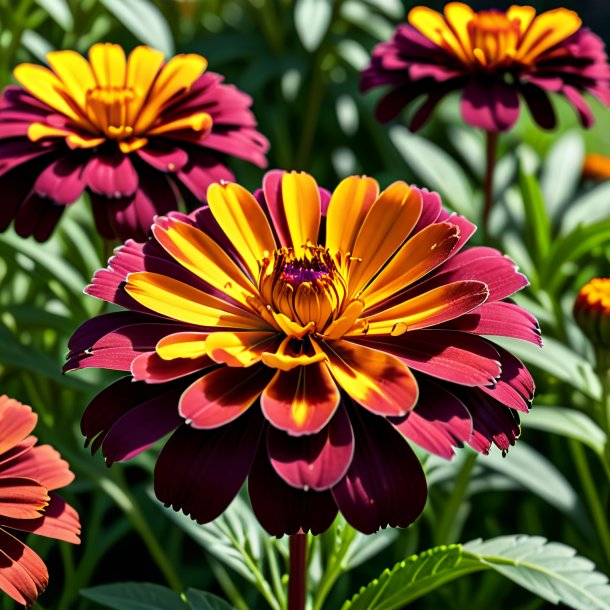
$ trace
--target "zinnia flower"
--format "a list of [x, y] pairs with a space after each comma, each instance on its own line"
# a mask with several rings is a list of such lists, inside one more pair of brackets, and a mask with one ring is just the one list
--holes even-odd
[[579, 290], [573, 309], [574, 317], [578, 325], [595, 346], [607, 350], [610, 346], [610, 278], [593, 278]]
[[208, 185], [219, 180], [233, 180], [233, 175], [226, 165], [227, 156], [234, 156], [264, 167], [268, 142], [255, 128], [256, 122], [250, 110], [251, 98], [233, 86], [222, 84], [223, 77], [205, 71], [208, 62], [198, 54], [178, 55], [165, 63], [162, 52], [143, 46], [135, 48], [126, 60], [122, 47], [112, 44], [96, 44], [89, 50], [89, 61], [74, 51], [54, 51], [47, 55], [50, 68], [29, 64], [18, 65], [13, 74], [23, 88], [12, 86], [6, 88], [0, 101], [0, 189], [4, 196], [0, 210], [0, 230], [5, 230], [14, 218], [16, 233], [43, 241], [49, 237], [66, 207], [78, 199], [85, 189], [89, 192], [98, 233], [106, 238], [145, 239], [155, 216], [176, 209], [181, 198], [203, 200]]
[[253, 195], [235, 183], [213, 184], [207, 192], [208, 205], [188, 216], [174, 213], [155, 221], [152, 239], [141, 245], [129, 240], [94, 278], [86, 293], [128, 309], [87, 320], [72, 337], [66, 370], [97, 366], [129, 372], [94, 398], [82, 418], [82, 430], [94, 451], [101, 447], [108, 463], [129, 459], [172, 431], [155, 465], [155, 491], [160, 500], [204, 523], [221, 515], [247, 478], [252, 507], [262, 525], [273, 535], [325, 531], [339, 510], [351, 525], [365, 533], [387, 526], [408, 526], [421, 514], [427, 495], [424, 472], [407, 440], [448, 459], [463, 442], [486, 454], [493, 443], [506, 451], [519, 435], [519, 412], [526, 412], [533, 393], [533, 380], [518, 358], [479, 335], [502, 335], [540, 342], [535, 318], [506, 298], [528, 283], [512, 262], [490, 247], [461, 250], [476, 228], [464, 218], [443, 212], [439, 196], [397, 181], [380, 194], [377, 182], [369, 177], [347, 177], [330, 196], [308, 174], [276, 171], [266, 174], [262, 189]]
[[610, 157], [600, 154], [590, 153], [585, 156], [583, 167], [583, 177], [593, 179], [593, 180], [604, 181], [610, 179]]
[[582, 92], [588, 92], [610, 105], [610, 72], [603, 42], [588, 29], [581, 27], [581, 20], [575, 12], [562, 8], [551, 10], [537, 15], [534, 7], [513, 5], [505, 12], [494, 10], [475, 12], [467, 5], [459, 2], [449, 2], [444, 9], [444, 15], [424, 6], [413, 7], [408, 16], [409, 25], [399, 25], [391, 40], [380, 44], [374, 49], [370, 66], [362, 74], [362, 90], [388, 85], [391, 89], [381, 100], [375, 111], [379, 121], [386, 122], [397, 116], [402, 109], [419, 97], [424, 96], [423, 102], [411, 120], [410, 129], [416, 130], [423, 125], [438, 102], [451, 91], [462, 91], [461, 110], [464, 121], [488, 131], [507, 131], [519, 117], [520, 97], [524, 99], [537, 123], [544, 128], [553, 128], [557, 122], [548, 92], [561, 93], [576, 110], [583, 125], [590, 128], [594, 119]]
[[41, 558], [21, 541], [8, 532], [7, 528], [49, 537], [73, 543], [79, 543], [80, 524], [76, 511], [53, 491], [71, 483], [74, 477], [68, 465], [50, 445], [36, 446], [37, 438], [31, 435], [37, 421], [37, 416], [31, 408], [3, 395], [0, 401], [0, 589], [19, 603], [30, 607], [44, 590], [48, 581], [48, 570]]

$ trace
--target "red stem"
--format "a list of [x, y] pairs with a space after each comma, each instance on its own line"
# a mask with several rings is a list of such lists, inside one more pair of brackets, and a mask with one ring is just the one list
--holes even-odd
[[288, 598], [288, 610], [305, 610], [306, 594], [307, 564], [307, 535], [299, 533], [289, 537], [289, 554], [290, 552], [289, 565]]
[[485, 237], [488, 237], [488, 229], [489, 219], [493, 204], [493, 180], [496, 163], [498, 136], [498, 132], [486, 131], [486, 170], [484, 188], [484, 206], [482, 218], [482, 223]]

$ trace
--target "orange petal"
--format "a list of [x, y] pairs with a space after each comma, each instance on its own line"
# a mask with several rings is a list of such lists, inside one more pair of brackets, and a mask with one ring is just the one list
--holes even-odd
[[190, 332], [180, 332], [171, 334], [159, 340], [155, 348], [156, 353], [164, 360], [172, 360], [180, 358], [190, 358], [188, 359], [198, 358], [206, 354], [206, 340], [210, 333]]
[[74, 474], [70, 471], [68, 463], [62, 459], [58, 451], [49, 445], [40, 445], [25, 452], [16, 459], [8, 461], [0, 466], [0, 473], [2, 477], [16, 477], [30, 479], [42, 485], [49, 491], [68, 486], [74, 479]]
[[40, 517], [42, 509], [49, 503], [49, 497], [47, 489], [40, 483], [30, 478], [18, 477], [4, 477], [0, 479], [0, 517], [4, 517], [22, 519], [32, 519]]
[[353, 261], [350, 268], [348, 284], [350, 294], [357, 294], [395, 252], [400, 245], [406, 240], [419, 219], [422, 209], [422, 197], [420, 192], [399, 181], [394, 183], [382, 192], [370, 209], [364, 220], [354, 244], [353, 257], [358, 261]]
[[324, 344], [324, 350], [328, 356], [332, 375], [345, 392], [355, 401], [374, 413], [383, 416], [403, 416], [415, 406], [418, 396], [418, 387], [415, 379], [408, 366], [395, 357], [385, 352], [372, 349], [346, 341], [338, 341]]
[[321, 213], [320, 193], [315, 179], [308, 174], [304, 173], [291, 172], [282, 175], [282, 200], [287, 224], [293, 248], [297, 251], [300, 247], [310, 243], [317, 244]]
[[206, 344], [206, 352], [209, 357], [216, 362], [226, 364], [230, 367], [249, 367], [261, 360], [263, 353], [276, 348], [280, 341], [278, 333], [272, 332], [214, 332], [209, 335]]
[[0, 455], [11, 449], [27, 437], [32, 431], [36, 425], [37, 419], [37, 415], [32, 411], [31, 407], [24, 405], [19, 402], [4, 395], [0, 396]]
[[251, 194], [245, 188], [233, 183], [226, 184], [212, 184], [207, 191], [208, 204], [213, 215], [220, 226], [241, 255], [252, 278], [258, 278], [260, 270], [260, 262], [276, 249], [275, 242], [271, 228], [263, 210]]
[[368, 309], [416, 281], [437, 267], [445, 261], [458, 243], [460, 231], [458, 226], [448, 223], [434, 223], [416, 234], [405, 243], [391, 260], [375, 278], [364, 290], [360, 296]]
[[[401, 334], [406, 331], [435, 325], [455, 318], [465, 314], [482, 304], [487, 300], [489, 293], [486, 283], [475, 281], [467, 280], [450, 283], [444, 286], [438, 287], [367, 318], [368, 326], [364, 333], [370, 335], [384, 334], [391, 335]], [[359, 332], [354, 334], [363, 334]]]

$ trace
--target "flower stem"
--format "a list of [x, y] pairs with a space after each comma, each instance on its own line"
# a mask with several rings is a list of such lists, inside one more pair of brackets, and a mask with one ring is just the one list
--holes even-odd
[[497, 157], [498, 132], [486, 131], [486, 169], [484, 187], [484, 206], [482, 218], [482, 225], [485, 237], [488, 238], [489, 228], [489, 219], [493, 205], [493, 200], [494, 196], [493, 189], [494, 175]]
[[288, 599], [288, 610], [304, 610], [306, 598], [307, 562], [307, 535], [301, 533], [290, 536], [289, 541], [289, 549], [290, 553], [289, 564]]

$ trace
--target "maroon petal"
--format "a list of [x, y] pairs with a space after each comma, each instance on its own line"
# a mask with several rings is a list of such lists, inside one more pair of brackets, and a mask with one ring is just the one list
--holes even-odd
[[585, 128], [590, 128], [594, 124], [595, 119], [589, 106], [580, 92], [574, 86], [565, 85], [562, 90], [562, 92], [577, 112], [581, 125]]
[[34, 190], [40, 196], [51, 200], [58, 204], [63, 205], [71, 204], [79, 198], [85, 187], [85, 180], [83, 176], [83, 159], [78, 155], [71, 155], [62, 157], [51, 163], [40, 173], [34, 184]]
[[178, 358], [171, 360], [163, 360], [156, 352], [152, 351], [141, 354], [134, 359], [131, 364], [131, 371], [134, 381], [143, 381], [149, 384], [162, 384], [179, 379], [193, 373], [203, 371], [217, 364], [206, 356], [195, 358]]
[[439, 385], [418, 375], [418, 383], [420, 390], [419, 400], [414, 410], [404, 418], [390, 420], [397, 430], [407, 438], [426, 450], [449, 460], [454, 454], [454, 447], [461, 447], [471, 436], [473, 429], [472, 420], [468, 409], [456, 396]]
[[187, 420], [188, 425], [196, 429], [212, 429], [229, 423], [242, 415], [258, 398], [273, 375], [272, 371], [266, 367], [260, 365], [247, 368], [233, 368], [224, 366], [213, 371], [198, 379], [184, 391], [180, 399], [179, 409], [181, 416]]
[[355, 437], [355, 450], [352, 462], [346, 476], [334, 487], [332, 492], [339, 509], [350, 525], [367, 535], [387, 526], [396, 527], [406, 527], [415, 521], [422, 511], [426, 502], [427, 490], [425, 475], [417, 457], [401, 434], [394, 429], [392, 425], [383, 418], [370, 414], [361, 407], [351, 408], [350, 415]]
[[544, 129], [550, 130], [555, 128], [557, 123], [556, 115], [552, 104], [547, 93], [541, 88], [531, 83], [526, 83], [521, 85], [521, 92], [527, 104], [534, 121]]
[[329, 491], [318, 492], [312, 490], [306, 491], [289, 486], [277, 475], [270, 462], [263, 445], [261, 445], [250, 474], [248, 482], [248, 491], [254, 513], [262, 526], [272, 536], [294, 535], [300, 532], [310, 532], [315, 535], [321, 534], [329, 528], [337, 515], [337, 507]]
[[519, 117], [519, 98], [515, 87], [500, 80], [492, 80], [486, 81], [478, 79], [473, 79], [465, 87], [461, 103], [462, 116], [467, 123], [485, 130], [495, 132], [509, 130]]
[[218, 158], [208, 151], [202, 150], [198, 150], [193, 147], [189, 147], [188, 153], [189, 157], [189, 161], [176, 175], [180, 182], [196, 197], [198, 201], [205, 201], [207, 190], [210, 184], [217, 182], [226, 181], [230, 182], [234, 181], [234, 175]]
[[186, 425], [181, 426], [171, 437], [161, 452], [156, 464], [154, 475], [155, 492], [160, 501], [176, 510], [181, 510], [199, 523], [206, 523], [218, 517], [227, 508], [244, 482], [253, 463], [264, 422], [258, 410], [252, 409], [226, 426], [211, 430], [196, 430]]
[[283, 175], [287, 172], [283, 170], [274, 170], [266, 173], [263, 179], [263, 186], [264, 200], [272, 222], [270, 223], [274, 230], [278, 239], [280, 245], [284, 246], [291, 244], [290, 234], [287, 221], [284, 210], [281, 184]]
[[140, 159], [155, 169], [164, 172], [175, 172], [179, 171], [185, 166], [188, 161], [188, 154], [184, 149], [174, 146], [162, 141], [158, 141], [153, 144], [152, 143], [138, 150], [137, 153]]
[[24, 200], [15, 217], [14, 228], [16, 233], [21, 237], [26, 237], [33, 236], [38, 242], [44, 242], [49, 238], [65, 209], [65, 206], [56, 204], [49, 199], [43, 198], [33, 192]]
[[340, 406], [330, 422], [321, 432], [310, 436], [292, 437], [270, 425], [267, 436], [267, 449], [270, 461], [277, 474], [288, 484], [299, 489], [321, 491], [328, 489], [336, 484], [345, 474], [351, 462], [354, 449], [354, 439], [350, 422], [344, 407]]
[[83, 177], [90, 189], [94, 192], [105, 196], [111, 199], [115, 199], [132, 196], [138, 187], [138, 175], [129, 157], [122, 154], [116, 154], [112, 156], [105, 156], [99, 155], [91, 157], [84, 170]]

